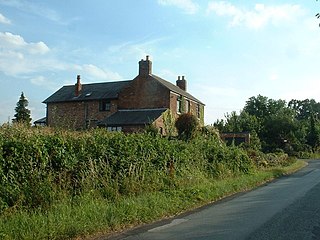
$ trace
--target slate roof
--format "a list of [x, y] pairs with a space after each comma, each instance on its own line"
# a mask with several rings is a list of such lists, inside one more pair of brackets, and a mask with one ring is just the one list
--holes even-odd
[[144, 125], [149, 124], [153, 122], [158, 118], [162, 115], [161, 114], [167, 110], [166, 108], [159, 108], [157, 109], [141, 109], [119, 110], [115, 113], [110, 116], [99, 122], [98, 121], [98, 125], [103, 126], [119, 126], [138, 125]]
[[183, 90], [177, 86], [155, 75], [151, 74], [151, 77], [156, 80], [160, 83], [167, 88], [172, 91], [188, 98], [195, 101], [200, 103], [204, 105], [206, 105], [199, 100], [187, 92]]
[[80, 94], [77, 98], [75, 95], [75, 85], [64, 86], [57, 91], [45, 100], [44, 99], [43, 103], [62, 102], [79, 101], [92, 100], [109, 99], [113, 99], [117, 98], [120, 91], [125, 87], [130, 84], [132, 80], [126, 81], [108, 82], [102, 83], [82, 84], [82, 89]]
[[[133, 80], [129, 80], [125, 81], [121, 81], [100, 83], [82, 84], [82, 89], [80, 94], [77, 98], [75, 95], [75, 85], [70, 85], [64, 86], [57, 91], [49, 97], [42, 102], [44, 103], [63, 102], [82, 101], [91, 100], [112, 99], [116, 99], [119, 93], [122, 89], [130, 84]], [[181, 89], [177, 86], [155, 75], [151, 74], [150, 73], [150, 77], [157, 81], [165, 87], [171, 91], [186, 97], [192, 100], [200, 103], [204, 105], [202, 102], [187, 92]]]
[[46, 117], [44, 117], [39, 119], [35, 121], [34, 120], [34, 124], [46, 124]]

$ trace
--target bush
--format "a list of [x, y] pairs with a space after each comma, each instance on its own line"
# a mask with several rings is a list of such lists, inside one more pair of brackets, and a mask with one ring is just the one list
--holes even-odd
[[184, 113], [186, 114], [181, 114], [177, 120], [176, 121], [175, 125], [178, 131], [178, 134], [181, 139], [185, 139], [188, 140], [193, 138], [196, 132], [199, 125], [199, 122], [195, 115], [194, 115], [190, 113]]
[[254, 166], [244, 150], [234, 147], [229, 149], [215, 134], [202, 136], [200, 134], [187, 142], [176, 139], [169, 140], [158, 135], [148, 134], [133, 134], [127, 135], [117, 132], [108, 132], [103, 129], [97, 129], [86, 132], [56, 131], [48, 128], [27, 128], [17, 125], [0, 127], [0, 211], [13, 207], [18, 208], [24, 207], [30, 209], [40, 207], [44, 210], [53, 203], [66, 198], [71, 200], [78, 195], [89, 195], [102, 197], [108, 200], [113, 201], [123, 195], [133, 195], [153, 191], [163, 191], [169, 188], [178, 188], [204, 177], [223, 177], [236, 174], [249, 173]]

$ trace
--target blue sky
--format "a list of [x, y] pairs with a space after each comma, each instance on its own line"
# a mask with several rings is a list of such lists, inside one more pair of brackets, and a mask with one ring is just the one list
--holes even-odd
[[320, 4], [313, 0], [262, 0], [258, 1], [244, 0], [197, 0], [120, 0], [116, 1], [94, 0], [90, 1], [80, 0], [57, 1], [53, 0], [0, 0], [0, 124], [13, 118], [15, 107], [22, 90], [28, 99], [33, 120], [45, 116], [45, 106], [41, 102], [62, 86], [76, 83], [76, 76], [80, 73], [83, 83], [101, 82], [132, 79], [138, 74], [138, 61], [148, 55], [153, 62], [153, 73], [173, 83], [179, 75], [184, 75], [188, 81], [188, 91], [206, 104], [205, 113], [205, 124], [210, 124], [223, 117], [225, 113], [242, 109], [247, 99], [260, 94], [270, 98], [286, 100], [312, 98], [320, 102], [319, 74], [320, 38], [320, 29], [315, 15], [320, 9]]

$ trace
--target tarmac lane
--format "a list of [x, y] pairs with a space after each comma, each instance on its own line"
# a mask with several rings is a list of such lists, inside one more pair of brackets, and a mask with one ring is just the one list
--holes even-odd
[[249, 192], [238, 194], [234, 196], [202, 208], [189, 214], [184, 214], [170, 220], [163, 221], [126, 232], [112, 238], [112, 240], [120, 239], [131, 240], [206, 240], [236, 240], [246, 239], [250, 240], [261, 239], [281, 239], [285, 240], [290, 239], [309, 239], [311, 240], [320, 239], [320, 160], [309, 161], [308, 166], [289, 176], [284, 177]]

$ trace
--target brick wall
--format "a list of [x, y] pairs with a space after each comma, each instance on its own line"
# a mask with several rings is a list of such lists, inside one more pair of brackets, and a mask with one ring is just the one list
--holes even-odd
[[117, 111], [117, 100], [111, 100], [111, 106], [110, 111], [100, 111], [99, 106], [100, 102], [98, 101], [75, 102], [51, 103], [47, 104], [47, 120], [48, 126], [55, 127], [61, 127], [73, 129], [83, 129], [92, 127], [96, 127], [97, 121], [104, 119], [112, 114]]
[[[181, 95], [171, 92], [170, 95], [170, 108], [175, 117], [176, 118], [177, 118], [183, 113], [189, 112], [193, 114], [198, 117], [201, 125], [203, 125], [203, 116], [198, 116], [198, 106], [197, 108], [198, 103], [197, 103], [194, 101], [184, 97], [183, 99], [182, 97], [181, 104], [185, 105], [182, 108], [182, 112], [180, 113], [177, 112], [177, 103], [178, 98], [181, 98]], [[199, 104], [199, 107], [202, 108], [203, 108], [203, 104]], [[187, 111], [188, 109], [187, 104], [189, 101], [189, 111]]]
[[169, 97], [170, 99], [170, 91], [158, 82], [149, 76], [142, 76], [138, 75], [126, 89], [123, 89], [119, 95], [119, 102], [118, 109], [139, 109], [160, 108], [169, 108], [170, 102]]

